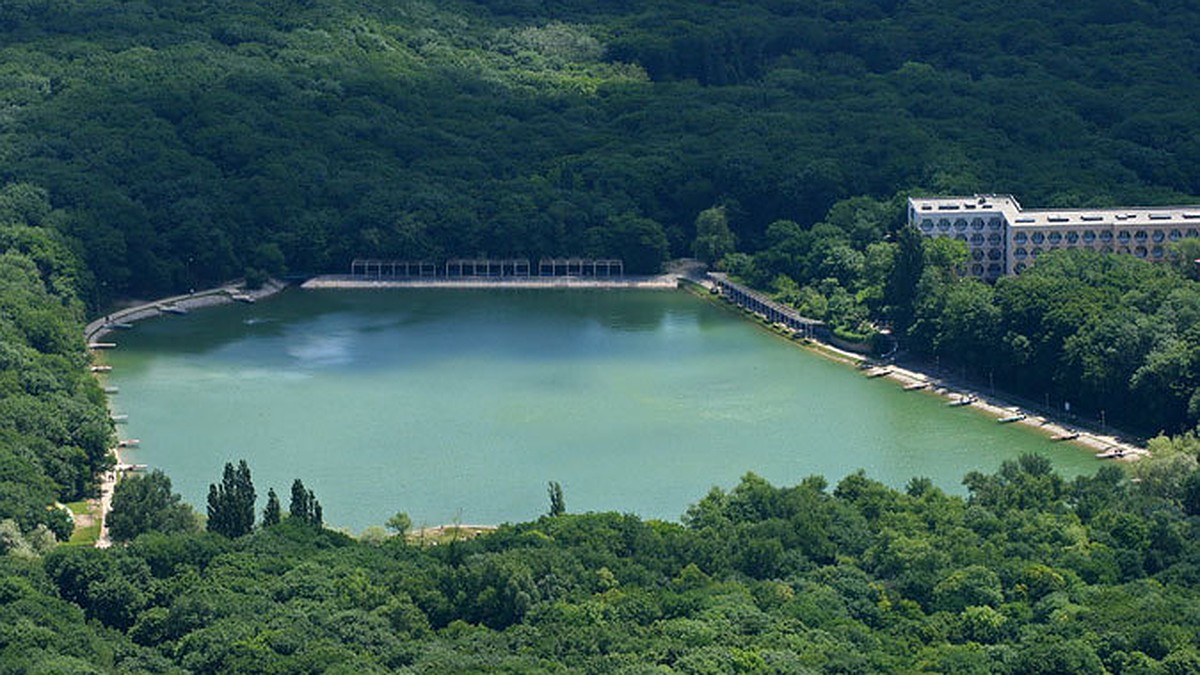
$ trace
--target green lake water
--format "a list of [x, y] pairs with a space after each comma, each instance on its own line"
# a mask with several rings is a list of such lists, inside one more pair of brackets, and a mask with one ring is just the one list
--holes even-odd
[[248, 459], [262, 507], [268, 486], [276, 488], [286, 509], [291, 482], [299, 476], [321, 501], [327, 524], [359, 530], [406, 510], [416, 526], [449, 523], [486, 524], [533, 519], [547, 510], [546, 481], [561, 482], [570, 512], [617, 510], [673, 521], [714, 485], [729, 489], [749, 470], [781, 486], [818, 473], [835, 482], [861, 467], [873, 478], [900, 488], [913, 476], [928, 476], [945, 490], [962, 494], [961, 477], [970, 470], [994, 471], [1002, 461], [1031, 451], [1044, 453], [1068, 477], [1099, 467], [1090, 453], [966, 409], [949, 407], [933, 394], [909, 392], [798, 348], [723, 307], [679, 291], [413, 290], [375, 291], [290, 291], [255, 305], [232, 305], [146, 321], [114, 337], [120, 346], [105, 357], [112, 364], [113, 408], [130, 416], [120, 433], [142, 441], [125, 459], [165, 470], [185, 499], [203, 512], [208, 485], [219, 480], [224, 462]]

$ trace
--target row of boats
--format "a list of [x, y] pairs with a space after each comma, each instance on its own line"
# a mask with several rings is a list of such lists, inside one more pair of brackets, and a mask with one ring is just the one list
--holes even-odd
[[[865, 371], [868, 378], [880, 378], [892, 374], [893, 368], [865, 363], [859, 367]], [[946, 405], [952, 407], [970, 406], [978, 401], [978, 397], [972, 394], [961, 394], [948, 401]], [[1095, 455], [1099, 458], [1122, 458], [1131, 452], [1127, 447], [1115, 446]], [[997, 422], [1001, 424], [1009, 424], [1019, 422], [1027, 419], [1029, 415], [1018, 410], [1011, 414], [998, 418]], [[1074, 440], [1080, 437], [1081, 433], [1075, 429], [1065, 428], [1063, 432], [1052, 437], [1052, 441], [1067, 441]], [[932, 385], [929, 381], [919, 380], [904, 385], [903, 390], [908, 391], [913, 391], [926, 389]]]

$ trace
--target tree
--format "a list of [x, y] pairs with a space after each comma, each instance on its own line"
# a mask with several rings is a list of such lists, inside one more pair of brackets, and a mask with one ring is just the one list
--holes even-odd
[[262, 523], [264, 527], [268, 527], [278, 524], [281, 520], [281, 506], [276, 493], [273, 488], [269, 488], [267, 503], [264, 509]]
[[398, 536], [402, 538], [405, 536], [412, 525], [412, 521], [409, 515], [405, 512], [398, 512], [390, 517], [387, 522], [387, 527], [393, 531]]
[[255, 518], [254, 508], [256, 496], [249, 469], [245, 460], [240, 460], [236, 470], [230, 462], [225, 464], [221, 485], [210, 484], [208, 496], [208, 530], [232, 538], [242, 536], [252, 531]]
[[564, 495], [561, 485], [556, 481], [552, 481], [548, 483], [549, 509], [549, 515], [553, 517], [562, 515], [566, 512]]
[[305, 523], [319, 527], [323, 525], [323, 515], [322, 508], [316, 499], [312, 490], [306, 489], [301, 480], [297, 478], [294, 482], [291, 491], [291, 499], [289, 507], [289, 513], [290, 517]]
[[735, 238], [729, 227], [725, 206], [717, 206], [702, 211], [695, 220], [696, 236], [692, 246], [693, 255], [701, 260], [710, 265], [727, 254], [733, 252], [735, 244]]
[[917, 288], [924, 271], [925, 261], [924, 247], [920, 233], [914, 227], [904, 227], [897, 234], [897, 248], [891, 273], [884, 290], [884, 299], [896, 334], [903, 334], [912, 322], [917, 295]]
[[180, 495], [173, 492], [170, 478], [160, 470], [155, 470], [144, 476], [130, 476], [120, 481], [114, 489], [111, 510], [107, 520], [110, 536], [116, 542], [130, 541], [141, 534], [152, 531], [167, 533], [193, 531], [197, 529], [196, 517], [191, 507], [183, 502]]

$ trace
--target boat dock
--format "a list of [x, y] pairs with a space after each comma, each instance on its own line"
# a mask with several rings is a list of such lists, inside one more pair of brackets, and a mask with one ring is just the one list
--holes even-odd
[[708, 273], [718, 293], [728, 301], [761, 317], [769, 323], [781, 325], [793, 332], [794, 336], [812, 338], [818, 330], [824, 327], [824, 323], [801, 315], [795, 310], [772, 300], [761, 294], [731, 280], [725, 274], [715, 273]]

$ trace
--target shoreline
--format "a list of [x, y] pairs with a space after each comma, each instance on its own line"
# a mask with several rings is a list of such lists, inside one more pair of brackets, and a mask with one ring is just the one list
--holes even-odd
[[97, 318], [86, 325], [84, 335], [89, 347], [100, 339], [114, 333], [118, 330], [114, 325], [120, 323], [134, 323], [170, 313], [163, 311], [163, 307], [175, 307], [187, 311], [207, 307], [236, 303], [239, 297], [247, 299], [251, 302], [266, 298], [283, 290], [288, 284], [273, 279], [267, 281], [261, 288], [250, 290], [244, 289], [234, 284], [168, 297], [124, 307]]
[[[185, 311], [240, 302], [236, 297], [248, 298], [251, 303], [275, 294], [287, 287], [286, 283], [271, 279], [259, 289], [245, 290], [234, 284], [132, 305], [99, 317], [86, 325], [84, 335], [88, 350], [94, 357], [99, 348], [95, 344], [102, 338], [114, 333], [117, 329], [113, 324], [120, 323], [133, 323], [167, 314], [161, 308], [165, 306], [180, 308]], [[127, 470], [134, 470], [122, 460], [120, 442], [109, 450], [114, 460], [113, 467], [103, 473], [100, 478], [99, 514], [100, 530], [95, 544], [96, 548], [109, 548], [112, 544], [108, 534], [107, 518], [115, 485]], [[106, 394], [106, 402], [110, 417], [114, 414], [110, 396]], [[104, 373], [93, 371], [97, 379], [103, 381]]]
[[346, 275], [324, 275], [312, 278], [299, 285], [303, 289], [381, 289], [404, 288], [512, 289], [557, 289], [568, 288], [672, 290], [678, 288], [679, 274], [664, 274], [653, 276], [628, 276], [612, 278], [578, 277], [515, 277], [499, 278], [477, 277], [458, 277], [454, 278], [436, 277], [392, 279], [371, 279]]
[[[937, 376], [892, 363], [868, 366], [863, 375], [873, 379], [886, 379], [906, 387], [921, 387], [912, 392], [939, 395], [949, 404], [970, 397], [971, 403], [960, 407], [974, 409], [977, 413], [993, 417], [997, 421], [1017, 415], [1024, 415], [1023, 419], [1010, 422], [1036, 430], [1058, 442], [1068, 443], [1097, 455], [1097, 459], [1115, 459], [1128, 462], [1150, 454], [1148, 449], [1125, 440], [1117, 433], [1107, 434], [1078, 425], [1070, 426], [1059, 418], [1004, 400], [1002, 394], [985, 394], [973, 387], [952, 378]], [[861, 369], [871, 363], [869, 357], [842, 349], [829, 343], [813, 338], [797, 339], [792, 332], [773, 325], [764, 325], [759, 321], [754, 321], [761, 327], [819, 356]], [[744, 310], [720, 295], [710, 295], [710, 285], [701, 280], [687, 280], [704, 291], [695, 293], [714, 300], [719, 299], [724, 307], [745, 314]], [[1099, 454], [1110, 454], [1103, 458]]]

